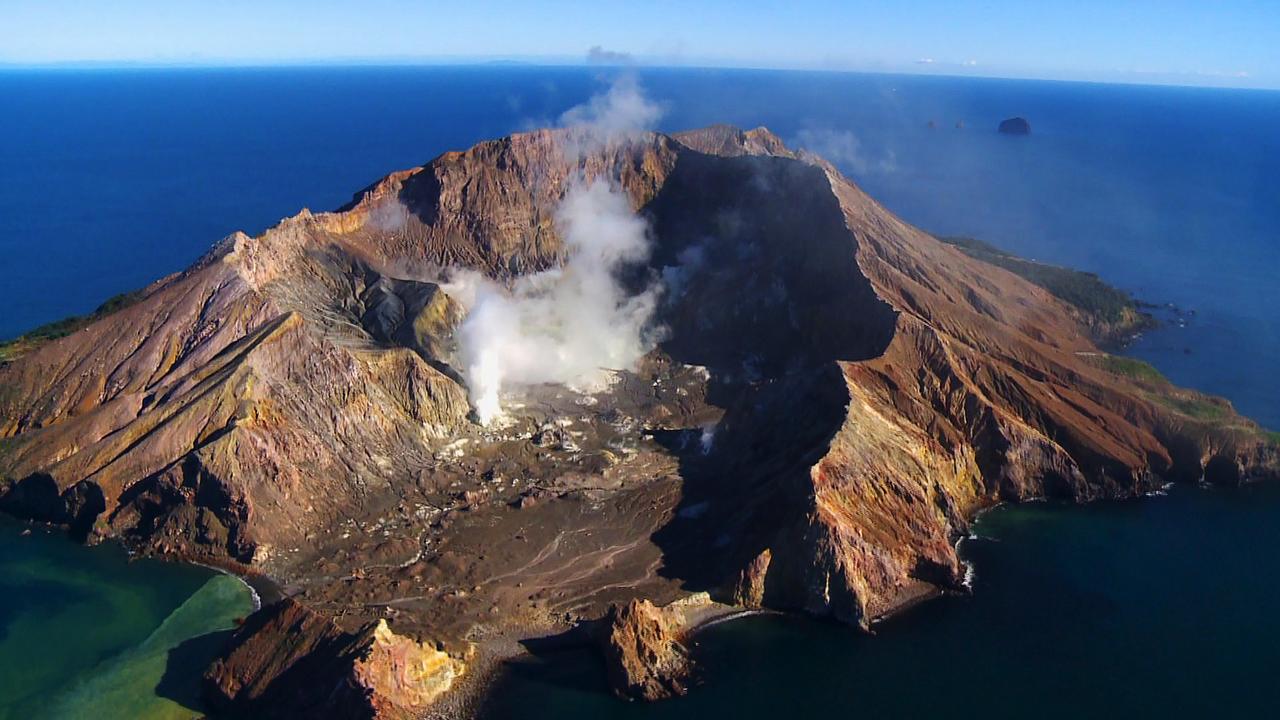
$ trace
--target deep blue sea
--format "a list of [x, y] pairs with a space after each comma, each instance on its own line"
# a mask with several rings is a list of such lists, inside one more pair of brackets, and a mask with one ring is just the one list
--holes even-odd
[[[769, 127], [785, 139], [825, 154], [896, 214], [930, 231], [979, 237], [1022, 255], [1088, 270], [1150, 302], [1177, 305], [1186, 321], [1149, 334], [1129, 348], [1179, 383], [1222, 395], [1270, 428], [1280, 424], [1280, 92], [830, 73], [645, 69], [639, 82], [665, 110], [658, 129], [677, 130], [718, 122]], [[1264, 713], [1279, 696], [1257, 669], [1275, 666], [1280, 639], [1280, 564], [1272, 560], [1280, 519], [1280, 493], [1265, 488], [1236, 492], [1187, 489], [1167, 498], [1081, 508], [1041, 506], [1000, 510], [983, 521], [991, 538], [965, 548], [979, 569], [975, 597], [942, 600], [885, 625], [873, 639], [817, 623], [761, 619], [724, 625], [703, 636], [709, 683], [682, 702], [642, 710], [596, 696], [590, 663], [571, 664], [559, 675], [525, 667], [507, 676], [492, 716], [546, 706], [547, 717], [684, 716], [719, 708], [750, 716], [782, 710], [921, 717], [958, 709], [960, 716], [1022, 716], [1038, 697], [1066, 714], [1096, 714], [1110, 708], [1192, 717], [1215, 709]], [[509, 132], [554, 123], [562, 112], [606, 87], [611, 70], [536, 67], [364, 68], [0, 72], [0, 338], [95, 306], [104, 299], [185, 267], [220, 237], [236, 229], [255, 233], [301, 208], [332, 209], [385, 173]], [[994, 132], [999, 120], [1015, 114], [1030, 119], [1032, 136], [1012, 139]], [[130, 579], [173, 587], [165, 567]], [[0, 548], [17, 547], [17, 529], [0, 527]]]

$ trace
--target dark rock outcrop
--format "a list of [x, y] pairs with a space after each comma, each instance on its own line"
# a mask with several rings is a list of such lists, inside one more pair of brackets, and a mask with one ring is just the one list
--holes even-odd
[[998, 127], [998, 132], [1002, 134], [1013, 135], [1029, 135], [1031, 132], [1031, 127], [1029, 121], [1022, 117], [1013, 117], [1002, 120]]
[[418, 717], [451, 687], [464, 670], [464, 663], [431, 646], [394, 634], [383, 619], [352, 633], [342, 631], [330, 620], [292, 600], [285, 599], [256, 613], [233, 636], [230, 647], [205, 674], [205, 697], [213, 708], [228, 715], [261, 718], [300, 718], [323, 717], [394, 720]]

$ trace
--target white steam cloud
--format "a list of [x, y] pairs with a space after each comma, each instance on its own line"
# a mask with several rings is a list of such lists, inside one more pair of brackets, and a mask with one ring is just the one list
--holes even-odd
[[[647, 260], [651, 247], [648, 223], [633, 212], [627, 194], [601, 178], [588, 183], [580, 174], [571, 180], [554, 218], [564, 244], [566, 260], [561, 267], [518, 278], [509, 288], [474, 273], [460, 274], [448, 291], [470, 310], [459, 330], [459, 350], [477, 419], [486, 426], [502, 414], [501, 397], [506, 388], [546, 383], [563, 384], [587, 393], [607, 385], [612, 371], [633, 369], [637, 362], [657, 340], [650, 323], [660, 295], [660, 286], [653, 285], [634, 295], [617, 280], [623, 267]], [[561, 124], [576, 128], [562, 149], [569, 155], [632, 139], [656, 122], [662, 110], [644, 96], [633, 76], [622, 76], [607, 91], [562, 114]]]
[[627, 139], [654, 126], [663, 113], [662, 108], [647, 98], [633, 75], [627, 73], [615, 79], [607, 91], [592, 97], [586, 102], [570, 109], [560, 116], [561, 126], [584, 128], [601, 142]]
[[587, 64], [610, 65], [620, 66], [625, 65], [630, 65], [634, 63], [634, 59], [629, 53], [611, 50], [599, 45], [594, 45], [587, 50]]
[[474, 293], [471, 308], [460, 329], [460, 348], [470, 387], [471, 399], [480, 422], [487, 425], [501, 414], [501, 393], [506, 386], [546, 383], [561, 383], [582, 391], [598, 390], [608, 382], [610, 370], [632, 369], [639, 358], [652, 347], [652, 339], [647, 331], [659, 295], [656, 286], [630, 297], [615, 278], [620, 267], [647, 259], [650, 248], [647, 223], [633, 213], [626, 195], [602, 181], [573, 184], [557, 212], [556, 222], [569, 254], [565, 266], [519, 278], [510, 290], [488, 279], [470, 277]]
[[891, 149], [887, 149], [876, 159], [866, 153], [860, 140], [854, 133], [826, 128], [804, 128], [796, 135], [795, 144], [841, 167], [850, 169], [858, 175], [868, 175], [874, 173], [888, 174], [897, 171], [896, 156]]

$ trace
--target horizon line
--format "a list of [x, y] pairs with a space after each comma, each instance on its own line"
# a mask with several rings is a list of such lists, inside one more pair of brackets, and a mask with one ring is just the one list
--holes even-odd
[[[632, 62], [604, 63], [587, 61], [578, 56], [495, 56], [443, 55], [439, 56], [363, 56], [320, 58], [253, 58], [93, 60], [27, 61], [0, 60], [0, 72], [29, 71], [202, 70], [302, 69], [307, 68], [437, 68], [490, 67], [570, 68], [612, 70], [705, 70], [842, 74], [1050, 82], [1147, 87], [1169, 87], [1280, 92], [1280, 85], [1245, 85], [1184, 81], [1176, 79], [1195, 77], [1243, 80], [1249, 78], [1227, 74], [1114, 70], [1119, 77], [1066, 77], [1029, 73], [983, 73], [963, 64], [927, 62], [920, 70], [851, 68], [795, 65], [791, 66], [734, 64], [709, 61], [704, 63]], [[968, 72], [947, 72], [957, 69], [967, 68]]]

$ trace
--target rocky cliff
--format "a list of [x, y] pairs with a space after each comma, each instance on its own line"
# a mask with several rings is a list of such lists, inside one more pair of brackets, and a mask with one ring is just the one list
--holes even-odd
[[215, 709], [239, 717], [245, 716], [258, 718], [334, 716], [357, 718], [409, 718], [421, 716], [464, 673], [465, 663], [438, 649], [395, 635], [382, 619], [351, 633], [343, 632], [331, 621], [288, 598], [255, 614], [233, 637], [229, 649], [206, 673], [206, 695]]
[[[1167, 481], [1237, 482], [1276, 475], [1280, 455], [1270, 436], [1221, 401], [1174, 387], [1097, 350], [1077, 311], [1026, 279], [968, 255], [900, 221], [822, 159], [789, 150], [768, 131], [715, 127], [678, 135], [644, 134], [600, 142], [574, 130], [538, 131], [487, 142], [383, 179], [337, 212], [293, 216], [258, 237], [231, 235], [187, 271], [154, 284], [64, 338], [20, 344], [21, 354], [0, 366], [0, 503], [8, 512], [66, 525], [91, 541], [117, 537], [139, 551], [207, 560], [273, 576], [292, 599], [249, 620], [210, 679], [211, 695], [225, 704], [306, 710], [290, 678], [313, 662], [337, 697], [360, 697], [350, 712], [389, 716], [427, 707], [472, 653], [504, 638], [549, 633], [640, 599], [664, 604], [703, 589], [727, 602], [808, 612], [860, 625], [939, 591], [961, 589], [963, 571], [953, 543], [979, 508], [1049, 495], [1080, 500], [1141, 495]], [[602, 389], [529, 386], [510, 399], [508, 423], [490, 428], [474, 422], [455, 332], [466, 311], [449, 280], [461, 268], [505, 283], [563, 263], [568, 251], [555, 222], [556, 208], [576, 178], [608, 180], [650, 226], [654, 249], [632, 278], [669, 280], [653, 323], [665, 328], [653, 350]]]
[[605, 630], [600, 642], [612, 688], [615, 694], [624, 699], [658, 700], [684, 694], [691, 669], [687, 648], [682, 639], [685, 629], [678, 607], [657, 608], [647, 600], [633, 600], [628, 603], [612, 607], [605, 619]]

